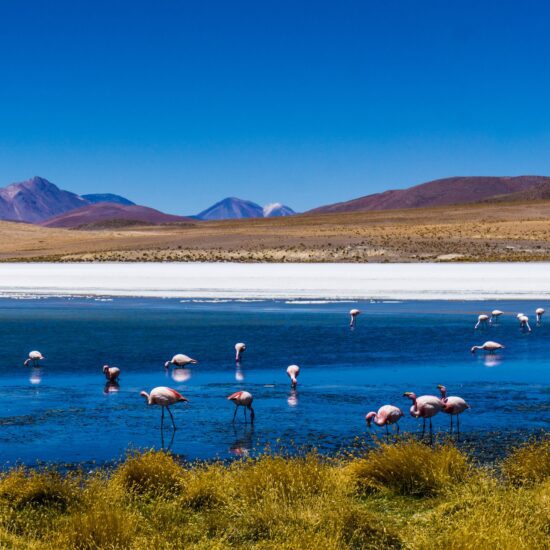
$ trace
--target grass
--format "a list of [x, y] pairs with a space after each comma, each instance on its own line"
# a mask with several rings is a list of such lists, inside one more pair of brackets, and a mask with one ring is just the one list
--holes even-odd
[[548, 466], [549, 439], [516, 448], [502, 463], [490, 469], [473, 463], [466, 455], [449, 444], [431, 448], [411, 439], [382, 445], [359, 456], [323, 457], [315, 453], [295, 457], [267, 453], [257, 458], [230, 463], [182, 463], [168, 453], [152, 451], [133, 454], [114, 470], [62, 475], [53, 470], [12, 469], [0, 475], [0, 548], [59, 549], [119, 549], [224, 548], [280, 549], [313, 548], [402, 549], [547, 548], [550, 535], [550, 472]]

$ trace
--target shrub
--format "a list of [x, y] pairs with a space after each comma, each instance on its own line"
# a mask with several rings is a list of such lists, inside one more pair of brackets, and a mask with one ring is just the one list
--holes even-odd
[[18, 468], [4, 475], [0, 480], [0, 501], [4, 501], [9, 507], [19, 509], [29, 506], [39, 507], [44, 506], [64, 509], [73, 497], [75, 489], [74, 485], [68, 477], [63, 478], [57, 471], [44, 471], [40, 472]]
[[183, 470], [175, 461], [171, 455], [163, 451], [155, 451], [151, 450], [141, 454], [137, 453], [128, 457], [126, 461], [118, 468], [113, 477], [113, 484], [120, 484], [134, 495], [155, 496], [177, 496], [181, 490]]
[[362, 494], [377, 491], [390, 491], [397, 494], [421, 497], [433, 496], [444, 491], [448, 487], [464, 479], [469, 470], [469, 464], [466, 456], [451, 445], [437, 446], [433, 448], [412, 440], [407, 440], [392, 445], [384, 443], [374, 450], [369, 452], [366, 458], [353, 461], [347, 469], [350, 474], [358, 492]]
[[532, 485], [550, 478], [550, 437], [548, 437], [539, 442], [530, 442], [514, 450], [503, 462], [501, 468], [503, 475], [507, 481], [517, 486], [524, 485]]
[[55, 538], [55, 547], [80, 550], [125, 549], [129, 547], [138, 530], [139, 522], [135, 514], [111, 505], [105, 501], [97, 501], [93, 507], [64, 519], [59, 526]]

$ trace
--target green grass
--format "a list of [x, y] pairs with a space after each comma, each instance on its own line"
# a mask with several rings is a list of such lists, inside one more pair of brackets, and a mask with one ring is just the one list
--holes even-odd
[[52, 470], [13, 469], [0, 475], [0, 548], [29, 549], [130, 549], [215, 548], [289, 549], [306, 548], [409, 549], [528, 549], [547, 548], [550, 535], [550, 472], [548, 467], [549, 441], [534, 442], [515, 450], [494, 469], [477, 466], [452, 445], [428, 447], [411, 439], [392, 444], [383, 444], [359, 456], [323, 458], [315, 453], [294, 457], [267, 453], [259, 457], [231, 463], [180, 463], [168, 453], [151, 451], [130, 456], [115, 471], [62, 475]]

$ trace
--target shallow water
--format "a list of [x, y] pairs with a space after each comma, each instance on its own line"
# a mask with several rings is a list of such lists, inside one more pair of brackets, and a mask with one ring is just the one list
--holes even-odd
[[[407, 413], [411, 402], [402, 396], [404, 391], [437, 394], [436, 384], [445, 383], [451, 395], [461, 395], [473, 408], [461, 416], [461, 442], [474, 445], [490, 458], [512, 443], [547, 430], [550, 422], [550, 302], [446, 302], [442, 301], [310, 303], [275, 301], [203, 301], [144, 298], [116, 298], [108, 301], [91, 298], [44, 298], [32, 300], [0, 299], [0, 464], [19, 462], [100, 463], [120, 459], [129, 448], [170, 447], [172, 451], [188, 459], [241, 456], [270, 444], [288, 447], [313, 445], [327, 452], [353, 443], [356, 437], [371, 440], [371, 434], [383, 435], [383, 429], [367, 430], [364, 414], [390, 402]], [[160, 385], [170, 385], [191, 400], [172, 407], [178, 428], [173, 439], [168, 416], [162, 438], [159, 408], [147, 407], [139, 392]], [[233, 405], [224, 397], [243, 388], [254, 394], [255, 426], [243, 423], [242, 411], [232, 425]], [[497, 308], [508, 312], [495, 327], [473, 331], [477, 314]], [[178, 351], [201, 361], [189, 370], [164, 370], [163, 363]], [[470, 354], [470, 346], [492, 339], [507, 345], [502, 354]], [[104, 363], [122, 368], [120, 386], [107, 391], [101, 368]], [[39, 370], [21, 366], [31, 348], [40, 350], [47, 358]], [[284, 369], [294, 362], [302, 367], [297, 392], [292, 391]], [[522, 332], [514, 315], [520, 310], [531, 316], [533, 333]], [[449, 417], [441, 414], [434, 418], [434, 430], [441, 438], [449, 429]], [[248, 345], [240, 368], [236, 370], [233, 345], [240, 340]], [[418, 433], [422, 423], [406, 415], [401, 422], [401, 431]], [[363, 310], [354, 331], [349, 329], [347, 313], [352, 306]], [[537, 328], [532, 311], [541, 305], [549, 311], [547, 321]]]

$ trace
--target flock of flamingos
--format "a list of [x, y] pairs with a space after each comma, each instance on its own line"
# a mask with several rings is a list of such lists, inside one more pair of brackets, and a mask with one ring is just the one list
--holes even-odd
[[[457, 421], [457, 430], [460, 430], [460, 415], [471, 406], [460, 396], [447, 396], [446, 386], [438, 385], [440, 396], [426, 395], [418, 397], [412, 392], [406, 392], [402, 395], [412, 400], [410, 413], [413, 418], [423, 418], [423, 437], [426, 429], [426, 420], [429, 420], [430, 435], [432, 432], [432, 417], [441, 412], [450, 415], [450, 429], [453, 430], [453, 416]], [[164, 426], [164, 410], [168, 410], [172, 423], [173, 429], [177, 430], [170, 406], [180, 402], [188, 402], [188, 399], [172, 388], [161, 386], [152, 389], [149, 393], [143, 391], [139, 394], [146, 399], [148, 405], [157, 405], [161, 407], [161, 430]], [[390, 404], [381, 406], [377, 412], [369, 412], [365, 418], [369, 429], [372, 422], [381, 427], [385, 426], [388, 434], [388, 426], [395, 425], [397, 433], [399, 432], [398, 421], [405, 415], [400, 408]], [[253, 395], [246, 391], [237, 391], [226, 398], [235, 404], [233, 419], [234, 423], [239, 406], [243, 408], [244, 420], [248, 421], [246, 414], [249, 410], [250, 423], [254, 423]], [[179, 368], [198, 363], [198, 361], [184, 354], [177, 354], [164, 364], [166, 370], [172, 365]], [[498, 319], [504, 312], [494, 309], [490, 315], [480, 314], [474, 329], [498, 323]], [[479, 350], [493, 353], [505, 347], [501, 344], [493, 341], [487, 341], [481, 345], [476, 345], [471, 348], [472, 354]], [[120, 368], [105, 365], [102, 370], [108, 382], [116, 382], [120, 374]], [[292, 387], [296, 389], [300, 366], [291, 365], [285, 370], [291, 381]], [[39, 366], [39, 362], [46, 358], [38, 351], [31, 351], [24, 365]], [[531, 332], [528, 316], [518, 312], [517, 316], [521, 329]], [[237, 364], [241, 359], [246, 347], [245, 343], [237, 343], [235, 347]], [[361, 313], [359, 309], [350, 309], [350, 328], [355, 328], [357, 316]], [[545, 311], [542, 307], [535, 310], [537, 324], [539, 324]]]

